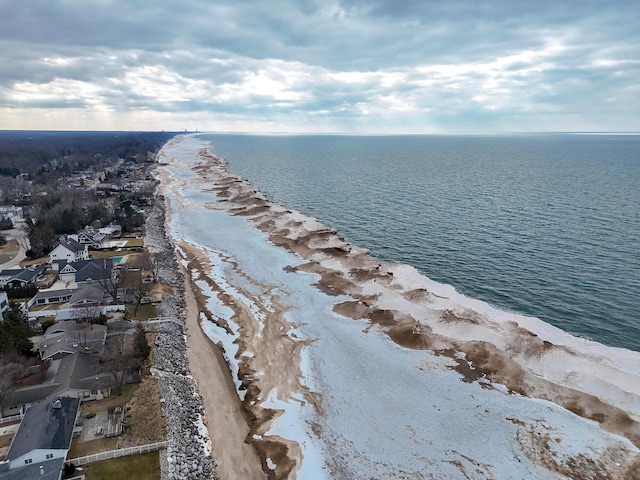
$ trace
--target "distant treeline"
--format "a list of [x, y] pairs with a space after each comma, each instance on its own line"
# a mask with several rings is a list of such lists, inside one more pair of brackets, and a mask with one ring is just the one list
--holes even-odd
[[83, 170], [94, 164], [94, 159], [102, 157], [123, 158], [127, 159], [148, 151], [154, 152], [176, 134], [168, 132], [69, 132], [47, 131], [0, 131], [0, 175], [14, 177], [22, 173], [35, 174], [44, 170], [53, 163], [56, 168], [63, 168], [67, 170]]
[[21, 173], [19, 169], [17, 168], [12, 168], [0, 167], [0, 175], [5, 176], [15, 177], [19, 175]]

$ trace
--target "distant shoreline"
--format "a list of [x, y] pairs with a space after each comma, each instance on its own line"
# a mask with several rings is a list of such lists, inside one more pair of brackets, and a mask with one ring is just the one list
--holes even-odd
[[[227, 172], [225, 161], [201, 149], [199, 156], [199, 165], [193, 169], [217, 196], [226, 199], [217, 208], [236, 216], [248, 217], [253, 225], [268, 235], [270, 242], [297, 254], [303, 261], [295, 270], [319, 275], [318, 289], [330, 295], [347, 294], [355, 300], [336, 303], [334, 311], [340, 315], [355, 320], [367, 319], [371, 329], [383, 332], [390, 340], [408, 349], [440, 353], [458, 362], [457, 371], [469, 382], [504, 384], [510, 391], [555, 402], [584, 417], [596, 420], [606, 429], [625, 436], [638, 446], [640, 442], [639, 420], [629, 417], [637, 412], [638, 393], [626, 397], [623, 390], [634, 383], [634, 374], [623, 366], [639, 361], [639, 353], [609, 347], [575, 338], [537, 320], [496, 311], [484, 303], [466, 298], [447, 286], [428, 281], [408, 266], [381, 263], [365, 251], [347, 243], [336, 235], [334, 230], [298, 213], [270, 203], [247, 182]], [[268, 392], [254, 374], [261, 364], [257, 356], [258, 346], [243, 345], [253, 356], [227, 360], [237, 362], [252, 402]], [[209, 277], [208, 253], [183, 244], [181, 256], [202, 282]], [[221, 299], [226, 307], [235, 311], [242, 330], [254, 330], [256, 319], [241, 316], [242, 308], [226, 292]], [[276, 464], [287, 471], [291, 464], [273, 450], [269, 458], [277, 458]], [[566, 370], [555, 371], [562, 365], [570, 365], [575, 377], [565, 378]], [[396, 311], [399, 301], [409, 309], [409, 315]], [[218, 322], [216, 313], [208, 312], [207, 317]], [[214, 293], [220, 286], [210, 282], [209, 288]], [[165, 194], [180, 197], [180, 192], [174, 191]], [[296, 454], [289, 458], [297, 462], [301, 459]], [[206, 308], [201, 300], [201, 313]], [[605, 394], [605, 401], [597, 397]]]

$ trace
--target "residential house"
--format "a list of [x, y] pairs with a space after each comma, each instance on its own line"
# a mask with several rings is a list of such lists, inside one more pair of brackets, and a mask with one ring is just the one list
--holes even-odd
[[18, 287], [37, 282], [41, 278], [42, 272], [46, 269], [43, 267], [33, 267], [29, 268], [4, 269], [0, 271], [0, 285], [4, 286], [7, 285], [14, 287]]
[[51, 263], [55, 271], [58, 270], [60, 267], [68, 262], [72, 262], [89, 259], [88, 247], [72, 239], [66, 238], [61, 238], [49, 255], [50, 255]]
[[79, 288], [72, 296], [69, 300], [69, 306], [72, 308], [88, 308], [99, 307], [103, 305], [106, 292], [102, 286], [98, 285], [86, 285], [82, 288]]
[[33, 404], [26, 412], [9, 448], [4, 464], [0, 469], [0, 480], [17, 478], [26, 479], [32, 478], [36, 479], [57, 480], [61, 478], [63, 465], [67, 457], [79, 411], [80, 402], [78, 398], [62, 398], [52, 397]]
[[122, 234], [122, 226], [118, 225], [119, 224], [110, 223], [108, 226], [100, 228], [98, 231], [105, 234], [107, 237], [112, 238], [119, 238]]
[[87, 226], [81, 231], [76, 235], [68, 235], [68, 237], [76, 241], [81, 244], [86, 245], [90, 248], [94, 249], [98, 249], [102, 248], [107, 238], [106, 234], [90, 226]]
[[104, 350], [104, 345], [106, 341], [107, 329], [105, 325], [68, 322], [58, 322], [47, 329], [40, 347], [40, 355], [43, 360], [53, 359], [58, 359], [77, 352], [86, 352], [102, 354]]
[[0, 285], [4, 286], [9, 280], [19, 274], [23, 269], [21, 268], [15, 268], [13, 269], [5, 269], [0, 271]]
[[108, 282], [114, 280], [116, 273], [113, 268], [113, 261], [110, 259], [87, 259], [83, 260], [68, 262], [64, 266], [60, 266], [58, 278], [63, 281], [68, 282], [76, 282], [78, 287], [93, 283], [99, 283]]
[[13, 269], [0, 271], [0, 283], [6, 286], [14, 288], [22, 287], [24, 286], [33, 284], [40, 280], [45, 269], [44, 267], [34, 267], [36, 268]]
[[28, 303], [29, 308], [34, 305], [46, 305], [64, 302], [68, 302], [71, 297], [78, 289], [59, 289], [57, 290], [51, 290], [39, 291]]
[[99, 372], [99, 360], [97, 356], [78, 351], [52, 360], [48, 360], [48, 369], [41, 384], [21, 387], [7, 393], [2, 403], [3, 407], [2, 414], [6, 416], [19, 414], [23, 412], [31, 405], [37, 402], [50, 397], [66, 397], [79, 398], [84, 401], [104, 398], [110, 396], [114, 381], [112, 373], [106, 372]]

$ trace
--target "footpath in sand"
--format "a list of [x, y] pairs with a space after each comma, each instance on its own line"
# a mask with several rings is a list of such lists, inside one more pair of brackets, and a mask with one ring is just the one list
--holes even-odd
[[460, 478], [634, 478], [639, 464], [640, 429], [637, 352], [614, 349], [575, 338], [535, 319], [509, 314], [457, 294], [453, 288], [430, 281], [409, 266], [382, 263], [315, 220], [270, 203], [246, 181], [227, 173], [225, 161], [187, 142], [174, 147], [175, 175], [162, 183], [174, 215], [173, 236], [187, 280], [188, 357], [204, 403], [207, 424], [220, 478], [274, 478]]
[[219, 348], [205, 334], [199, 324], [199, 308], [190, 279], [190, 275], [182, 268], [187, 285], [185, 291], [187, 338], [187, 355], [191, 372], [197, 383], [199, 392], [202, 398], [206, 415], [205, 421], [212, 444], [212, 455], [217, 464], [217, 475], [220, 480], [253, 479], [257, 480], [267, 478], [262, 469], [261, 462], [254, 450], [252, 445], [246, 442], [249, 430], [241, 405], [231, 378], [229, 368]]

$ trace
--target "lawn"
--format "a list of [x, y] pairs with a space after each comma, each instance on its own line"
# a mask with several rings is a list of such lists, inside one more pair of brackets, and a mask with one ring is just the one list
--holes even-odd
[[19, 247], [17, 241], [13, 240], [9, 240], [6, 244], [0, 247], [0, 263], [4, 263], [14, 258], [19, 251]]
[[[51, 303], [44, 305], [33, 305], [30, 307], [30, 311], [36, 311], [57, 310], [59, 309], [68, 302], [59, 302], [55, 303]], [[27, 301], [29, 300], [24, 300]]]
[[155, 304], [141, 304], [138, 309], [137, 315], [134, 317], [133, 315], [135, 307], [134, 305], [126, 305], [126, 318], [133, 320], [133, 319], [138, 320], [144, 321], [157, 316], [157, 312]]
[[123, 250], [111, 251], [90, 251], [90, 258], [96, 258], [100, 259], [107, 258], [119, 257], [123, 257], [130, 254], [137, 254], [140, 252], [129, 249], [121, 249]]
[[108, 480], [117, 479], [160, 480], [160, 470], [159, 453], [156, 451], [113, 459], [91, 463], [83, 466], [83, 473], [86, 477], [86, 480]]

